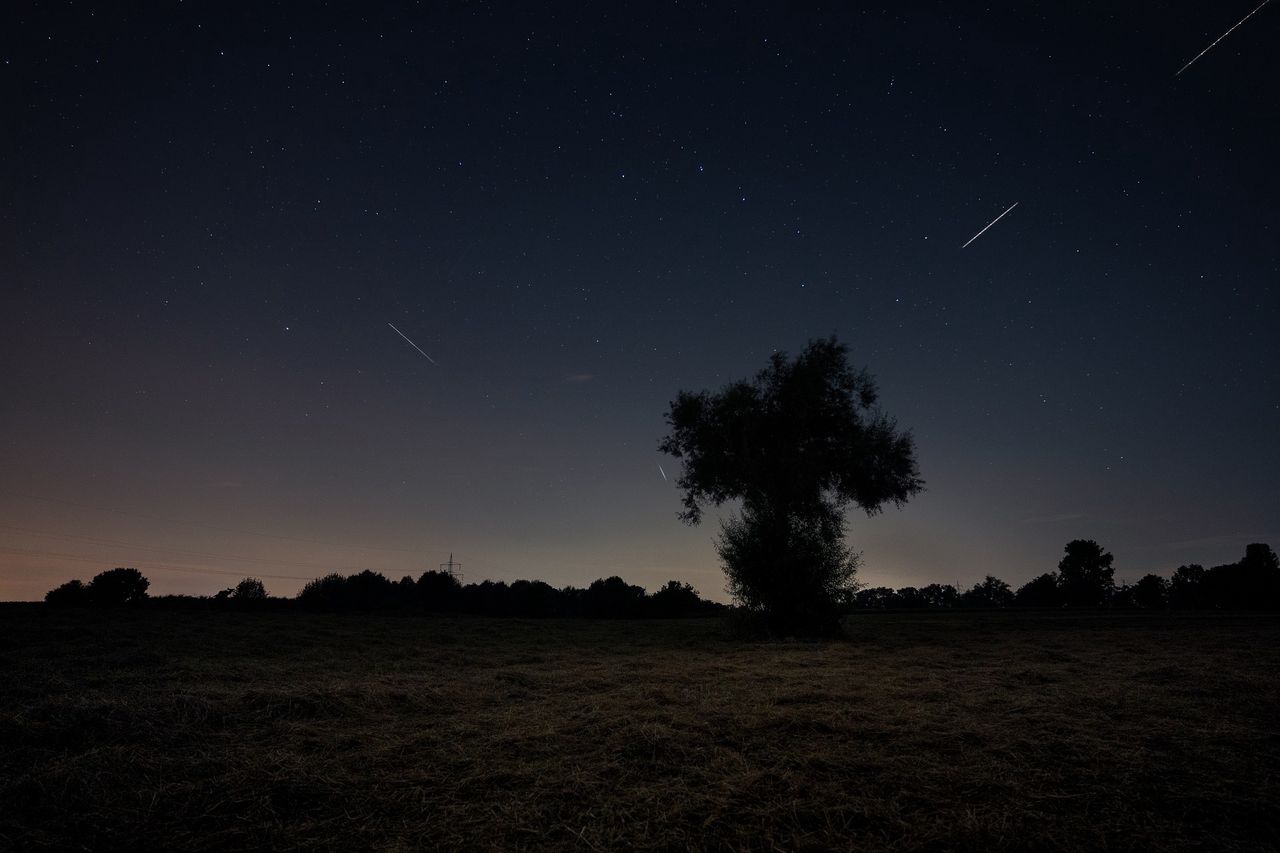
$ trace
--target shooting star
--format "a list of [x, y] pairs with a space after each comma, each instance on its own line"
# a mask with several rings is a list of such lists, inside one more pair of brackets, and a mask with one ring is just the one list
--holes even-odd
[[1263, 0], [1263, 2], [1257, 7], [1224, 33], [1198, 54], [1190, 61], [1175, 73], [1175, 77], [1179, 76], [1232, 32], [1270, 2], [1270, 0]]
[[660, 463], [658, 465], [658, 469], [664, 480], [664, 481], [668, 481], [667, 476]]
[[962, 249], [967, 247], [990, 228], [1017, 206], [1019, 202], [1015, 203], [993, 220], [976, 234], [967, 242], [962, 247]]
[[433, 364], [438, 364], [433, 358], [426, 353], [396, 327], [389, 322], [388, 324], [393, 330], [416, 350], [426, 358]]

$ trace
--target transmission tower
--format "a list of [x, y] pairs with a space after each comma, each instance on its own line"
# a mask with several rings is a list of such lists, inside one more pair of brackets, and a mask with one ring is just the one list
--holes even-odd
[[463, 576], [461, 570], [462, 564], [454, 561], [452, 553], [450, 551], [449, 561], [440, 563], [439, 567], [441, 571], [446, 573], [457, 580], [460, 586], [463, 581]]

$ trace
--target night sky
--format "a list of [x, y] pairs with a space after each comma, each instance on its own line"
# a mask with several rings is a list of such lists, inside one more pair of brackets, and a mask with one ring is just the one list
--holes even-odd
[[[1280, 167], [1280, 5], [1267, 5], [1177, 77], [1175, 72], [1257, 5], [1225, 2], [855, 6], [721, 7], [440, 3], [381, 13], [373, 4], [6, 4], [0, 15], [0, 307], [0, 599], [34, 599], [61, 582], [121, 565], [141, 568], [156, 593], [210, 594], [252, 574], [274, 594], [293, 594], [308, 577], [369, 567], [397, 579], [456, 556], [468, 581], [534, 578], [576, 586], [613, 573], [651, 589], [676, 577], [723, 601], [714, 515], [695, 529], [678, 522], [677, 462], [657, 454], [668, 403], [680, 389], [711, 389], [760, 370], [771, 354], [835, 332], [880, 382], [882, 407], [913, 432], [926, 491], [900, 510], [851, 518], [851, 544], [865, 556], [859, 579], [875, 585], [970, 584], [990, 572], [1016, 585], [1055, 566], [1068, 539], [1093, 538], [1115, 554], [1117, 580], [1238, 559], [1249, 541], [1280, 543]], [[966, 240], [1016, 202], [1018, 206], [965, 249]]]

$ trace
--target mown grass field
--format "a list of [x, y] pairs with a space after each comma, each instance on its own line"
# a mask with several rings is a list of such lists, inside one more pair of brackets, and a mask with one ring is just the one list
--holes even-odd
[[722, 620], [587, 622], [139, 611], [106, 615], [0, 608], [0, 848], [115, 849], [752, 849], [1265, 850], [1280, 845], [1280, 635], [1276, 617], [1241, 615], [882, 614], [851, 618], [846, 641], [819, 643], [742, 642], [729, 639]]

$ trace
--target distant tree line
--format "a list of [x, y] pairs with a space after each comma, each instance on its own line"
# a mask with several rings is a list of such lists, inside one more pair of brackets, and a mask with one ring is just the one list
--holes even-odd
[[[148, 598], [149, 581], [135, 568], [118, 568], [100, 573], [87, 583], [74, 579], [45, 594], [48, 605], [111, 608], [147, 602], [160, 605], [287, 609], [318, 611], [390, 611], [452, 613], [506, 617], [666, 618], [712, 615], [725, 610], [724, 605], [701, 598], [691, 585], [672, 580], [652, 594], [615, 576], [597, 580], [585, 588], [552, 586], [540, 580], [486, 581], [464, 585], [447, 572], [431, 571], [394, 581], [371, 569], [349, 575], [335, 573], [309, 581], [293, 599], [270, 597], [262, 581], [251, 577], [210, 597], [176, 596]], [[1115, 584], [1113, 556], [1091, 539], [1069, 542], [1055, 572], [1044, 573], [1016, 589], [991, 574], [964, 591], [950, 584], [931, 584], [921, 587], [870, 587], [847, 594], [843, 601], [843, 611], [1093, 607], [1125, 609], [1280, 610], [1280, 561], [1269, 544], [1249, 544], [1241, 561], [1207, 568], [1196, 564], [1179, 566], [1169, 578], [1149, 573], [1133, 584]]]
[[1056, 608], [1067, 607], [1107, 607], [1121, 609], [1193, 609], [1280, 610], [1280, 560], [1269, 545], [1260, 543], [1249, 544], [1241, 561], [1208, 568], [1196, 564], [1179, 566], [1169, 579], [1150, 572], [1133, 584], [1115, 584], [1113, 556], [1092, 540], [1074, 540], [1068, 544], [1057, 571], [1042, 574], [1015, 590], [1008, 583], [990, 575], [963, 592], [949, 583], [896, 589], [885, 587], [861, 588], [846, 601], [846, 610], [991, 608], [1020, 607]]
[[116, 568], [95, 576], [88, 584], [75, 579], [47, 593], [44, 601], [52, 606], [116, 607], [148, 601], [151, 605], [192, 606], [219, 606], [244, 609], [290, 609], [333, 612], [362, 611], [436, 612], [505, 617], [672, 618], [711, 615], [725, 609], [721, 604], [703, 599], [691, 585], [673, 580], [651, 594], [614, 576], [593, 581], [587, 588], [556, 588], [542, 581], [486, 581], [464, 585], [448, 573], [429, 570], [416, 579], [406, 576], [396, 582], [371, 569], [348, 575], [335, 573], [309, 581], [293, 599], [269, 597], [262, 580], [250, 577], [210, 597], [180, 596], [147, 597], [148, 581], [136, 568]]

